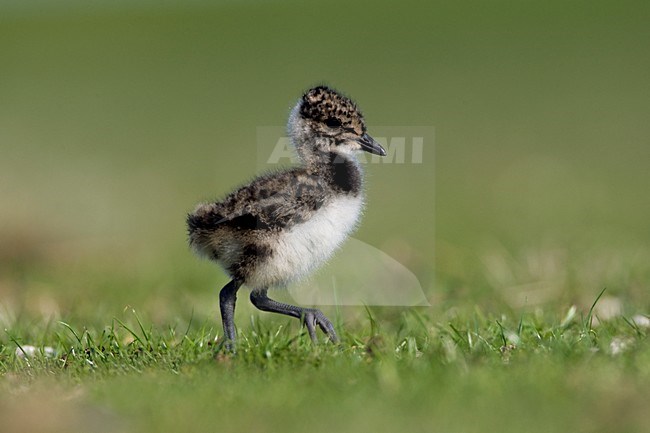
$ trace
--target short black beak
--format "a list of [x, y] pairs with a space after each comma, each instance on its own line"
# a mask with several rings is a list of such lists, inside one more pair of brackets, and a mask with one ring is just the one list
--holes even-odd
[[374, 154], [382, 156], [386, 156], [386, 151], [379, 143], [366, 133], [359, 139], [357, 141], [361, 146], [363, 150], [368, 152]]

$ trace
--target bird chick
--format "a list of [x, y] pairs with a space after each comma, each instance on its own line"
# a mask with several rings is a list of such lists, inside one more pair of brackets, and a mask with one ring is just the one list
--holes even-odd
[[312, 340], [317, 341], [316, 330], [317, 325], [333, 342], [339, 341], [333, 326], [320, 310], [289, 305], [272, 300], [267, 294], [269, 288], [285, 286], [304, 277], [328, 259], [356, 227], [359, 221], [364, 203], [362, 169], [354, 154], [361, 150], [383, 156], [387, 153], [378, 142], [367, 134], [364, 119], [355, 103], [332, 88], [320, 85], [307, 91], [296, 104], [289, 117], [287, 131], [301, 164], [284, 171], [266, 174], [237, 189], [220, 201], [200, 204], [187, 218], [190, 245], [199, 254], [217, 262], [232, 279], [220, 292], [220, 310], [226, 339], [234, 342], [236, 336], [234, 315], [237, 292], [243, 284], [251, 289], [250, 300], [260, 310], [291, 316], [302, 320]]

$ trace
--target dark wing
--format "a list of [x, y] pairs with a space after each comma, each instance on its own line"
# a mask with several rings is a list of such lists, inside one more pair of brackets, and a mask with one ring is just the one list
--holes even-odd
[[306, 220], [324, 204], [326, 196], [326, 187], [318, 177], [310, 175], [303, 170], [297, 169], [279, 173], [258, 178], [250, 184], [235, 191], [225, 198], [222, 202], [212, 204], [209, 212], [205, 212], [200, 215], [196, 214], [188, 216], [188, 224], [192, 230], [193, 225], [204, 229], [213, 230], [219, 227], [229, 227], [241, 230], [275, 230], [290, 227]]

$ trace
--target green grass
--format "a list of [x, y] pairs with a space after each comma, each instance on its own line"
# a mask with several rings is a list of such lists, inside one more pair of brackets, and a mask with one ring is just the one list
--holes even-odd
[[[0, 8], [0, 432], [321, 431], [559, 432], [649, 432], [646, 409], [650, 394], [650, 353], [645, 322], [650, 312], [650, 176], [648, 54], [650, 9], [645, 1], [421, 1], [360, 3], [332, 1], [315, 8], [296, 2], [111, 2], [111, 6], [78, 1], [9, 0]], [[370, 133], [423, 126], [435, 129], [435, 140], [426, 140], [422, 164], [367, 164], [367, 210], [355, 238], [395, 258], [417, 277], [432, 307], [324, 307], [343, 340], [340, 346], [312, 345], [297, 321], [255, 311], [242, 290], [235, 318], [240, 334], [237, 355], [222, 352], [217, 290], [228, 281], [218, 268], [193, 256], [187, 246], [183, 217], [199, 201], [218, 197], [261, 170], [257, 127], [282, 126], [290, 107], [304, 89], [322, 80], [352, 95], [364, 111]], [[344, 249], [340, 254], [346, 266], [360, 266]], [[285, 292], [273, 295], [290, 302]]]
[[[382, 313], [369, 310], [365, 319], [341, 329], [342, 345], [322, 344], [314, 347], [305, 333], [283, 321], [264, 321], [253, 315], [251, 324], [241, 333], [236, 355], [222, 350], [214, 322], [184, 326], [155, 327], [131, 310], [102, 327], [81, 329], [59, 321], [45, 324], [17, 323], [7, 331], [0, 349], [1, 398], [0, 412], [15, 431], [61, 431], [91, 427], [90, 431], [209, 431], [219, 428], [228, 431], [250, 431], [360, 429], [378, 431], [482, 431], [498, 429], [505, 431], [645, 431], [645, 407], [650, 381], [650, 352], [647, 342], [647, 330], [624, 316], [593, 325], [591, 311], [526, 314], [494, 317], [477, 310], [436, 322], [428, 312], [407, 310], [390, 320], [382, 320]], [[14, 349], [28, 343], [53, 347], [55, 355], [16, 356]], [[29, 411], [42, 405], [55, 408], [36, 418]]]

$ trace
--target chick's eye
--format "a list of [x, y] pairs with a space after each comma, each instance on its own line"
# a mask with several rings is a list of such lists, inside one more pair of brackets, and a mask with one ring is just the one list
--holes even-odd
[[333, 127], [332, 128], [341, 126], [341, 122], [337, 119], [332, 117], [330, 117], [325, 120], [325, 124], [329, 127]]

